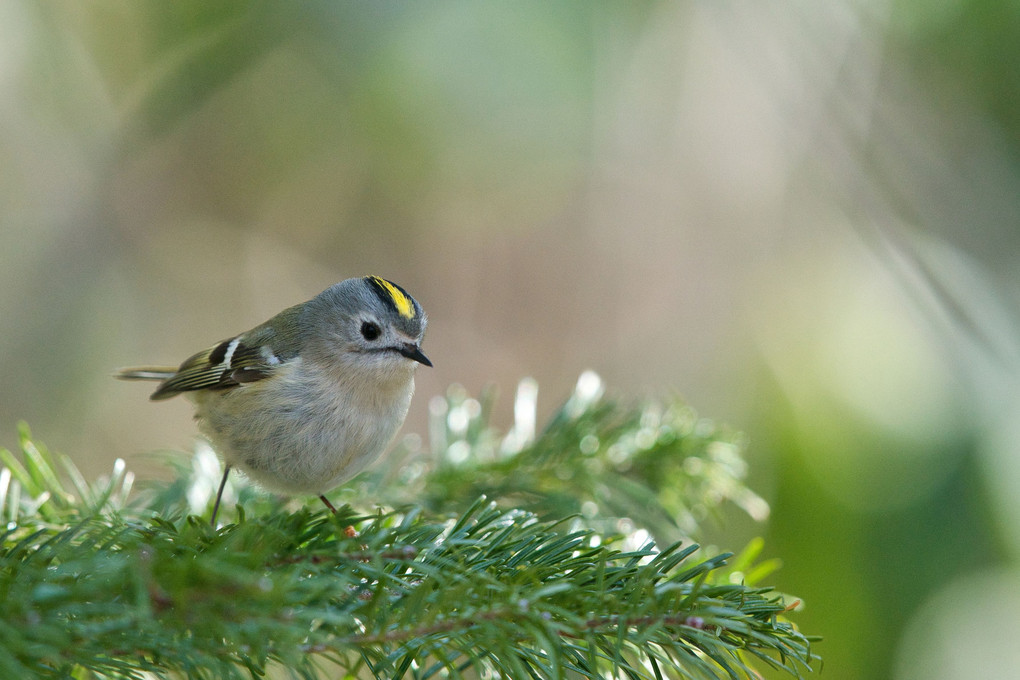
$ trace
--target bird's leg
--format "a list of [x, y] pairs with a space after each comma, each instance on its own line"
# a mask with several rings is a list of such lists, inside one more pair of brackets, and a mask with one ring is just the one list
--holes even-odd
[[332, 504], [323, 494], [318, 497], [335, 516], [337, 514], [337, 510]]
[[224, 473], [219, 486], [210, 522], [212, 527], [216, 528], [216, 518], [225, 486], [231, 467], [228, 463], [225, 466]]
[[[354, 538], [358, 536], [358, 532], [351, 524], [344, 528], [344, 535], [348, 538]], [[334, 516], [338, 514], [336, 509], [333, 505], [324, 495], [320, 495], [319, 498], [333, 514]]]

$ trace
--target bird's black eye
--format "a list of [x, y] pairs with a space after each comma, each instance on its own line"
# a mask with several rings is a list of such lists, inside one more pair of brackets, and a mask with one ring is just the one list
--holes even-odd
[[381, 334], [381, 330], [378, 324], [370, 321], [364, 321], [361, 326], [360, 331], [363, 337], [368, 341], [372, 341], [378, 338]]

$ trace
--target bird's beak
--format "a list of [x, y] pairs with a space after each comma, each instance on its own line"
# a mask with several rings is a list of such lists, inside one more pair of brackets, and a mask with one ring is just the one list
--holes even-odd
[[431, 362], [424, 354], [418, 346], [414, 344], [408, 344], [398, 349], [399, 353], [406, 357], [429, 367], [434, 366]]

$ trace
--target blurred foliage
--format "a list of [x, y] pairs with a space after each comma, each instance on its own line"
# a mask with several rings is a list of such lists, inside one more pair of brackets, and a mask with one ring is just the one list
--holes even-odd
[[960, 96], [995, 121], [1007, 134], [1009, 152], [1020, 159], [1020, 113], [1015, 105], [1015, 93], [1020, 87], [1020, 6], [1010, 2], [990, 2], [986, 0], [956, 0], [946, 3], [917, 0], [897, 0], [893, 5], [893, 35], [902, 51], [898, 54], [907, 61], [935, 96], [948, 104]]
[[514, 410], [517, 417], [509, 434], [503, 437], [489, 425], [493, 403], [492, 388], [477, 401], [460, 388], [452, 388], [446, 399], [433, 402], [430, 447], [426, 460], [440, 462], [427, 465], [428, 474], [417, 484], [395, 486], [436, 512], [462, 509], [465, 500], [483, 494], [545, 517], [578, 515], [598, 531], [611, 532], [630, 520], [645, 528], [660, 543], [700, 536], [700, 525], [724, 503], [734, 503], [760, 522], [768, 515], [768, 505], [743, 483], [748, 471], [743, 458], [743, 436], [698, 415], [680, 400], [628, 408], [603, 398], [601, 380], [593, 373], [585, 373], [567, 404], [555, 413], [537, 436], [534, 431], [537, 389], [535, 382], [527, 379], [519, 387]]

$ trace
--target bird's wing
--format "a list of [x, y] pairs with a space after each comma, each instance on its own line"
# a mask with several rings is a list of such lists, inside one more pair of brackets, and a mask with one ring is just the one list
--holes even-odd
[[[167, 378], [151, 396], [153, 400], [167, 399], [183, 392], [207, 389], [229, 389], [266, 378], [281, 366], [296, 356], [299, 348], [297, 339], [296, 326], [299, 307], [293, 307], [281, 313], [269, 321], [241, 335], [227, 339], [190, 357], [181, 364], [174, 374]], [[288, 329], [281, 333], [278, 328]]]

